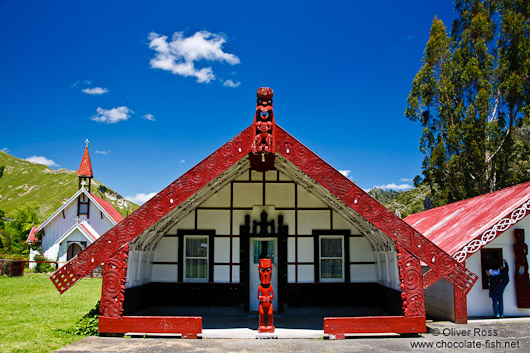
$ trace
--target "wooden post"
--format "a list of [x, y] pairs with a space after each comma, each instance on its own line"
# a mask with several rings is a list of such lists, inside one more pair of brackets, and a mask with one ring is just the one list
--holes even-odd
[[[454, 319], [456, 324], [467, 324], [468, 317], [467, 312], [467, 293], [461, 289], [456, 286], [453, 286], [454, 290], [454, 311], [455, 315]], [[461, 265], [465, 266], [465, 260]]]

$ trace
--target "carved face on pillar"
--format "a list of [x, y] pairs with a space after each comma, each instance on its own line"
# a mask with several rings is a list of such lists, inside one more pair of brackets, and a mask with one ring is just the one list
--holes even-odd
[[267, 87], [263, 87], [258, 89], [257, 94], [257, 102], [255, 122], [260, 122], [273, 122], [273, 100], [272, 102], [273, 93], [272, 89]]
[[270, 284], [271, 280], [272, 268], [272, 264], [271, 259], [259, 259], [259, 263], [258, 267], [259, 271], [260, 279], [261, 284]]

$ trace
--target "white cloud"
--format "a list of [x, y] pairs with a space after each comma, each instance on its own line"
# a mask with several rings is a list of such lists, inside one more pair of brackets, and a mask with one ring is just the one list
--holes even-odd
[[400, 184], [390, 183], [390, 184], [375, 186], [372, 188], [389, 189], [400, 190], [404, 190], [411, 189], [412, 187], [411, 185], [407, 184]]
[[142, 117], [145, 119], [151, 121], [155, 121], [155, 118], [153, 114], [146, 114]]
[[232, 80], [228, 79], [229, 80], [224, 81], [223, 86], [227, 87], [231, 87], [234, 88], [240, 86], [241, 82], [234, 83]]
[[146, 202], [154, 196], [157, 194], [153, 192], [153, 193], [146, 194], [144, 193], [137, 193], [136, 195], [132, 196], [127, 196], [124, 198], [136, 204], [140, 205]]
[[400, 178], [400, 182], [410, 182], [414, 180], [410, 178]]
[[99, 87], [95, 87], [93, 88], [88, 88], [82, 89], [82, 93], [83, 92], [90, 95], [101, 95], [106, 93], [110, 91], [106, 88]]
[[91, 120], [98, 122], [101, 122], [109, 124], [113, 124], [122, 121], [128, 120], [134, 112], [126, 106], [114, 108], [108, 110], [100, 107], [97, 108], [97, 115], [91, 117]]
[[8, 147], [5, 147], [0, 150], [3, 152], [8, 153], [10, 151]]
[[93, 153], [99, 154], [106, 155], [110, 153], [110, 151], [101, 150], [97, 150]]
[[340, 173], [349, 179], [351, 179], [351, 177], [349, 176], [351, 172], [351, 170], [339, 170]]
[[186, 161], [187, 160], [183, 159], [178, 162], [180, 163], [185, 163]]
[[399, 40], [400, 43], [406, 41], [414, 40], [415, 38], [415, 36], [413, 35], [409, 35], [405, 37], [404, 37]]
[[196, 62], [200, 60], [226, 62], [232, 65], [240, 63], [239, 58], [233, 54], [223, 52], [222, 45], [227, 41], [223, 35], [212, 33], [205, 31], [200, 31], [189, 37], [184, 37], [183, 32], [175, 32], [169, 42], [167, 36], [163, 36], [156, 33], [150, 33], [149, 38], [150, 42], [148, 46], [156, 52], [155, 57], [150, 60], [151, 68], [161, 69], [172, 72], [174, 74], [186, 77], [191, 76], [196, 78], [198, 83], [208, 83], [216, 78], [211, 67], [207, 66], [202, 68], [195, 68]]
[[45, 166], [51, 167], [55, 167], [60, 166], [52, 160], [49, 159], [43, 156], [33, 156], [25, 159], [25, 160], [33, 163], [47, 165]]

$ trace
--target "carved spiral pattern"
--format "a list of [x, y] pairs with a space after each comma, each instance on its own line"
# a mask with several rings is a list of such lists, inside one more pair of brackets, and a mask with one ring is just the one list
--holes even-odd
[[207, 158], [205, 162], [206, 168], [209, 170], [215, 170], [218, 162], [213, 156], [211, 156]]
[[341, 199], [347, 198], [350, 187], [350, 182], [351, 181], [342, 179], [338, 182], [336, 187], [335, 190], [335, 195]]
[[[109, 273], [109, 274], [105, 276], [105, 281], [103, 284], [103, 289], [101, 289], [107, 293], [107, 295], [110, 295], [114, 297], [119, 293], [120, 289], [121, 281], [120, 274], [114, 271]], [[109, 267], [104, 270], [109, 271]]]
[[128, 254], [128, 243], [126, 245], [105, 262], [103, 274], [102, 295], [100, 305], [100, 315], [110, 317], [118, 317], [122, 314], [126, 279]]
[[374, 199], [368, 195], [365, 195], [361, 200], [362, 210], [364, 214], [363, 215], [363, 216], [373, 218], [380, 214], [383, 210], [383, 209], [379, 203]]
[[119, 304], [113, 298], [103, 297], [102, 298], [100, 302], [100, 314], [101, 316], [110, 317], [116, 318], [120, 316], [120, 311]]
[[403, 278], [404, 288], [407, 292], [415, 290], [417, 288], [418, 284], [422, 282], [422, 276], [421, 272], [416, 271], [416, 268], [413, 266], [409, 266], [405, 265], [405, 268], [403, 272]]
[[195, 167], [194, 167], [191, 171], [189, 175], [189, 180], [194, 184], [200, 184], [204, 177], [205, 177], [206, 171], [204, 167], [200, 165]]
[[402, 294], [404, 316], [410, 317], [425, 316], [425, 312], [423, 292], [421, 267], [418, 259], [411, 254], [400, 245], [396, 245], [398, 264]]
[[[322, 160], [323, 159], [317, 158], [313, 158], [310, 163], [311, 164], [314, 171], [319, 174], [327, 171], [327, 163]], [[334, 176], [332, 175], [331, 177], [333, 178]]]
[[445, 253], [442, 253], [439, 260], [441, 264], [440, 269], [439, 271], [441, 275], [445, 275], [453, 272], [456, 265], [451, 256]]
[[307, 166], [309, 159], [311, 153], [310, 152], [306, 147], [300, 144], [295, 144], [297, 145], [293, 145], [293, 150], [290, 154], [291, 158], [299, 168], [305, 171], [307, 169], [308, 165]]
[[321, 172], [321, 184], [327, 188], [329, 190], [334, 190], [339, 180], [337, 179], [336, 172], [332, 169], [328, 169]]
[[124, 223], [125, 223], [125, 230], [129, 233], [133, 233], [137, 227], [137, 218], [135, 217], [127, 217]]
[[164, 196], [165, 192], [162, 192], [152, 198], [150, 208], [153, 212], [154, 217], [156, 218], [160, 218], [166, 214], [168, 210], [167, 209], [170, 204], [169, 200]]

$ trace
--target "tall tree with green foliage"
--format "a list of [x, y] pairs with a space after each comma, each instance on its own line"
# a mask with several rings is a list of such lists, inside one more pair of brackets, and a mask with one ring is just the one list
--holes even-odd
[[38, 210], [37, 205], [25, 205], [17, 208], [8, 214], [8, 220], [5, 222], [3, 236], [3, 251], [7, 253], [16, 254], [20, 254], [27, 250], [25, 246], [25, 241], [29, 234], [31, 229], [34, 225], [39, 223]]
[[442, 20], [434, 18], [423, 58], [423, 64], [413, 81], [405, 116], [423, 125], [423, 132], [420, 142], [420, 150], [426, 155], [422, 167], [425, 182], [430, 186], [436, 202], [440, 205], [485, 193], [530, 179], [528, 160], [530, 153], [529, 134], [529, 83], [528, 74], [530, 66], [530, 0], [474, 0], [457, 0], [454, 5], [458, 15], [449, 34]]

